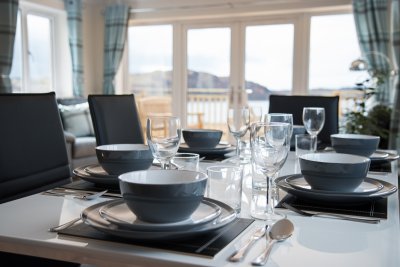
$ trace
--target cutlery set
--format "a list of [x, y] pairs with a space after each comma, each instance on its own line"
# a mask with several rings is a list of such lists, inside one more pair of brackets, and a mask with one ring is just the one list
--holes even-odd
[[285, 240], [291, 236], [294, 230], [294, 225], [290, 220], [286, 219], [281, 219], [275, 223], [271, 226], [267, 225], [256, 230], [247, 241], [244, 245], [228, 258], [229, 261], [234, 262], [238, 262], [243, 260], [249, 250], [256, 242], [266, 235], [267, 243], [265, 248], [260, 255], [255, 258], [251, 263], [254, 266], [264, 266], [267, 261], [273, 246], [276, 242], [280, 242]]

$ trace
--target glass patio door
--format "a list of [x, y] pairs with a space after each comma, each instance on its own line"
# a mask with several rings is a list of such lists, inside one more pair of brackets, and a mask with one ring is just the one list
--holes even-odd
[[222, 129], [225, 134], [223, 138], [225, 139], [227, 130], [226, 123], [227, 112], [231, 85], [231, 27], [211, 27], [209, 28], [189, 28], [186, 32], [187, 36], [186, 87], [186, 98], [187, 128], [195, 128]]

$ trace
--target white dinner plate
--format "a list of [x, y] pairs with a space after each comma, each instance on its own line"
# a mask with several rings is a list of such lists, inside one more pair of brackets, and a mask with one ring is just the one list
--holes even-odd
[[172, 231], [135, 230], [123, 227], [122, 227], [107, 220], [100, 216], [99, 210], [104, 206], [113, 201], [113, 200], [95, 204], [85, 209], [81, 214], [82, 221], [88, 225], [98, 230], [111, 235], [129, 239], [144, 240], [157, 240], [178, 239], [187, 238], [196, 235], [216, 230], [222, 227], [226, 226], [235, 221], [237, 214], [234, 209], [224, 203], [221, 202], [214, 199], [204, 198], [206, 200], [217, 205], [221, 208], [221, 214], [216, 218], [204, 224], [190, 228], [177, 229]]
[[382, 189], [372, 193], [366, 194], [342, 193], [331, 193], [327, 194], [314, 190], [309, 190], [299, 189], [290, 185], [286, 180], [289, 178], [303, 177], [303, 174], [294, 174], [280, 177], [275, 180], [277, 186], [284, 191], [293, 195], [297, 197], [302, 198], [313, 200], [329, 202], [333, 201], [345, 203], [346, 202], [350, 203], [370, 201], [378, 199], [385, 198], [397, 191], [397, 187], [385, 181], [372, 178], [368, 178], [374, 180], [375, 180], [383, 185]]
[[87, 165], [84, 169], [85, 172], [90, 175], [98, 177], [104, 177], [110, 178], [114, 177], [116, 178], [119, 176], [117, 175], [113, 175], [109, 174], [104, 170], [100, 164], [90, 164], [92, 165]]
[[216, 204], [206, 200], [202, 201], [199, 206], [189, 219], [183, 221], [172, 223], [152, 223], [139, 220], [126, 204], [123, 199], [118, 199], [100, 208], [99, 211], [100, 215], [105, 219], [117, 225], [134, 230], [172, 231], [192, 228], [207, 223], [216, 218], [221, 214], [221, 208]]
[[311, 191], [317, 192], [323, 194], [339, 194], [337, 195], [344, 194], [370, 194], [382, 189], [383, 185], [375, 179], [367, 178], [365, 178], [363, 182], [352, 192], [344, 192], [336, 191], [320, 190], [312, 189], [303, 176], [291, 176], [285, 179], [285, 181], [291, 186], [295, 188], [300, 190]]

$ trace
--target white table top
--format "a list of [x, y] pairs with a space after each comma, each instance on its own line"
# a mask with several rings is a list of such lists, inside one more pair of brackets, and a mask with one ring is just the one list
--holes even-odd
[[[48, 228], [68, 221], [79, 216], [84, 208], [100, 201], [107, 200], [104, 198], [92, 201], [83, 201], [65, 197], [47, 196], [38, 194], [0, 205], [0, 251], [4, 251], [61, 260], [104, 266], [251, 266], [251, 261], [262, 251], [266, 243], [265, 239], [258, 241], [250, 251], [242, 263], [229, 263], [227, 259], [237, 247], [244, 243], [257, 226], [262, 226], [264, 222], [258, 220], [247, 229], [213, 258], [195, 256], [187, 254], [120, 243], [68, 236], [47, 232]], [[400, 267], [400, 242], [399, 203], [398, 192], [388, 197], [388, 219], [378, 224], [370, 224], [331, 219], [302, 217], [286, 210], [282, 210], [295, 225], [295, 230], [292, 236], [284, 242], [276, 244], [271, 254], [266, 266], [305, 266], [309, 267], [350, 266], [374, 267], [378, 266], [393, 267]], [[249, 173], [244, 180], [244, 193], [241, 217], [249, 217], [249, 203], [251, 191], [251, 177]], [[370, 175], [370, 177], [385, 180], [397, 186], [397, 162], [393, 162], [393, 172], [389, 174], [377, 175]], [[294, 162], [294, 155], [291, 153], [281, 175], [300, 172]]]

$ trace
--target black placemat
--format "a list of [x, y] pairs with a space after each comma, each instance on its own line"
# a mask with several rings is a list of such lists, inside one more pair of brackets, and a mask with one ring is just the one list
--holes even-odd
[[379, 199], [379, 200], [357, 203], [340, 203], [334, 202], [330, 203], [322, 202], [318, 202], [302, 199], [289, 194], [280, 201], [276, 207], [285, 209], [281, 204], [285, 202], [299, 209], [314, 212], [328, 212], [334, 214], [352, 215], [355, 216], [372, 218], [383, 219], [387, 219], [387, 198]]
[[391, 161], [371, 161], [369, 171], [380, 172], [391, 172], [392, 170], [392, 166]]
[[90, 226], [83, 223], [78, 224], [58, 232], [60, 234], [81, 237], [89, 238], [107, 241], [117, 242], [142, 246], [186, 253], [210, 257], [213, 257], [255, 221], [253, 219], [239, 218], [230, 224], [224, 227], [214, 231], [191, 237], [185, 239], [162, 241], [141, 241], [129, 239], [125, 239], [103, 233]]

